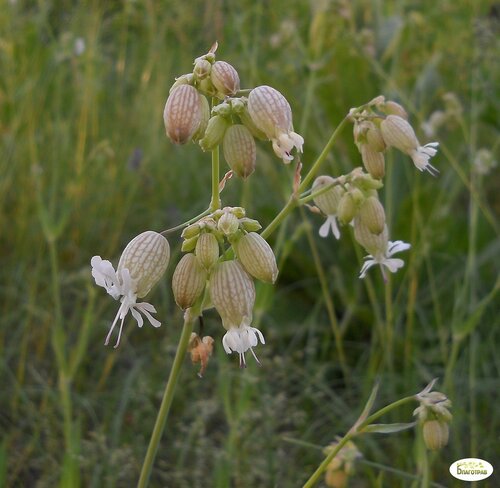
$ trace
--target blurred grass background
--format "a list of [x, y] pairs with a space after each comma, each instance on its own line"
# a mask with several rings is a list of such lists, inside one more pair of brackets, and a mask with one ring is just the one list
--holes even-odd
[[[257, 351], [264, 367], [239, 371], [235, 357], [227, 357], [219, 344], [224, 330], [213, 310], [205, 316], [205, 332], [216, 337], [216, 350], [203, 381], [187, 360], [150, 485], [156, 487], [300, 487], [323, 458], [321, 449], [353, 424], [376, 379], [380, 380], [379, 406], [420, 390], [433, 376], [452, 400], [454, 418], [449, 446], [426, 459], [420, 438], [412, 431], [389, 436], [365, 436], [356, 444], [363, 454], [350, 487], [421, 486], [419, 479], [428, 469], [434, 482], [454, 487], [447, 467], [458, 458], [481, 456], [500, 470], [499, 327], [497, 299], [499, 175], [487, 162], [498, 158], [500, 115], [500, 4], [484, 0], [403, 1], [221, 1], [27, 2], [2, 0], [0, 11], [0, 261], [0, 437], [0, 487], [127, 487], [135, 485], [180, 333], [181, 314], [174, 305], [168, 278], [151, 295], [164, 326], [140, 330], [128, 319], [125, 337], [118, 351], [102, 346], [117, 304], [91, 283], [90, 258], [96, 254], [115, 260], [130, 239], [145, 229], [161, 230], [178, 224], [207, 208], [210, 191], [210, 157], [194, 146], [175, 147], [165, 138], [161, 112], [174, 77], [192, 70], [192, 61], [219, 40], [218, 56], [237, 67], [244, 88], [268, 83], [283, 92], [292, 105], [296, 127], [306, 139], [303, 161], [307, 169], [347, 110], [382, 94], [405, 105], [422, 142], [438, 140], [442, 148], [432, 163], [442, 172], [437, 179], [416, 171], [409, 159], [391, 151], [383, 194], [392, 238], [412, 242], [404, 267], [385, 289], [378, 271], [362, 282], [357, 277], [362, 253], [346, 230], [340, 242], [316, 237], [321, 218], [297, 211], [272, 239], [279, 256], [281, 273], [276, 288], [259, 287], [256, 320], [268, 343]], [[274, 157], [268, 144], [259, 144], [257, 170], [246, 184], [231, 179], [222, 197], [225, 204], [242, 205], [265, 226], [286, 201], [293, 172]], [[348, 128], [323, 170], [336, 176], [361, 163]], [[346, 360], [342, 368], [333, 334], [339, 330]], [[412, 410], [404, 409], [385, 420], [410, 422]], [[169, 275], [179, 255], [178, 235], [169, 239], [174, 250]], [[499, 486], [498, 473], [480, 486]]]

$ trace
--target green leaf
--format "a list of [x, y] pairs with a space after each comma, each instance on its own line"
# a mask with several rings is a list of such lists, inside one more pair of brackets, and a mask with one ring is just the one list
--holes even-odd
[[371, 424], [365, 427], [361, 432], [368, 433], [376, 433], [389, 434], [394, 433], [413, 428], [416, 424], [416, 422], [412, 422], [410, 423], [403, 423], [381, 424]]

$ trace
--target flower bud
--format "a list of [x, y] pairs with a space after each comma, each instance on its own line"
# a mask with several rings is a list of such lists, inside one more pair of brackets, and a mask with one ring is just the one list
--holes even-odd
[[364, 201], [360, 208], [358, 216], [362, 224], [366, 226], [371, 233], [375, 234], [380, 234], [384, 230], [385, 222], [385, 212], [383, 207], [377, 197], [371, 196]]
[[274, 283], [278, 275], [278, 270], [275, 257], [272, 249], [265, 239], [255, 232], [250, 232], [242, 237], [235, 246], [236, 253], [245, 270], [253, 277], [267, 283]]
[[196, 132], [193, 134], [192, 139], [194, 141], [198, 141], [204, 137], [208, 124], [210, 117], [210, 108], [209, 103], [206, 97], [200, 94], [200, 99], [202, 114], [200, 124]]
[[205, 270], [200, 264], [194, 254], [190, 253], [183, 256], [179, 262], [174, 272], [172, 279], [172, 288], [175, 300], [178, 306], [183, 310], [193, 306], [196, 301], [201, 295], [205, 289], [207, 274]]
[[431, 450], [438, 450], [442, 448], [447, 445], [449, 437], [449, 427], [447, 423], [442, 421], [436, 420], [429, 420], [423, 423], [423, 436], [426, 447]]
[[219, 245], [216, 237], [212, 233], [208, 233], [204, 232], [199, 237], [198, 241], [196, 245], [196, 255], [200, 263], [205, 269], [209, 270], [217, 261], [219, 257]]
[[240, 98], [233, 98], [229, 100], [230, 105], [233, 113], [238, 114], [238, 115], [244, 111], [246, 107], [246, 99], [242, 97]]
[[255, 125], [271, 139], [279, 137], [281, 133], [292, 130], [292, 113], [290, 105], [284, 96], [278, 90], [266, 85], [254, 88], [250, 93], [248, 99], [248, 111]]
[[375, 151], [370, 145], [366, 144], [361, 144], [361, 154], [363, 163], [365, 167], [368, 172], [373, 178], [380, 179], [384, 178], [385, 172], [385, 161], [383, 153]]
[[199, 237], [197, 234], [196, 236], [189, 238], [185, 239], [182, 244], [181, 249], [182, 252], [192, 252], [195, 248]]
[[191, 86], [186, 84], [182, 84], [174, 89], [170, 94], [167, 100], [164, 111], [164, 122], [167, 136], [176, 144], [184, 144], [189, 141], [199, 128], [202, 119], [203, 111], [202, 101], [199, 94], [196, 89]]
[[171, 94], [173, 90], [179, 86], [189, 84], [187, 85], [192, 85], [194, 81], [194, 77], [192, 73], [188, 73], [190, 74], [185, 74], [175, 79], [175, 81], [169, 91]]
[[382, 109], [386, 114], [391, 115], [395, 115], [400, 117], [404, 119], [404, 120], [408, 120], [408, 115], [406, 111], [399, 103], [392, 101], [388, 101], [383, 104]]
[[341, 198], [346, 191], [339, 185], [332, 186], [335, 182], [335, 179], [326, 175], [317, 177], [313, 184], [312, 189], [315, 192], [327, 186], [331, 186], [332, 187], [322, 194], [314, 198], [314, 202], [319, 209], [326, 215], [336, 215], [339, 203]]
[[206, 78], [198, 81], [197, 86], [198, 90], [204, 93], [210, 97], [215, 97], [217, 94], [217, 90], [214, 86], [212, 82], [210, 77]]
[[190, 225], [184, 229], [181, 235], [182, 239], [187, 239], [195, 237], [199, 235], [200, 233], [200, 225], [197, 221], [196, 223]]
[[210, 75], [211, 69], [212, 66], [210, 62], [205, 59], [200, 59], [200, 58], [196, 60], [195, 65], [193, 71], [194, 76], [199, 80], [202, 80], [206, 78]]
[[246, 213], [245, 209], [242, 207], [226, 207], [222, 210], [227, 211], [229, 211], [235, 215], [238, 219], [243, 218], [245, 217]]
[[212, 83], [222, 97], [234, 95], [240, 88], [240, 81], [239, 76], [235, 68], [227, 62], [221, 61], [216, 61], [212, 66], [210, 75]]
[[209, 119], [207, 127], [205, 131], [205, 135], [199, 142], [200, 147], [204, 151], [209, 151], [213, 149], [220, 144], [229, 125], [227, 120], [223, 116], [215, 115]]
[[227, 117], [231, 116], [233, 111], [232, 106], [232, 104], [228, 101], [224, 101], [216, 105], [212, 108], [212, 114], [215, 115], [219, 115]]
[[364, 247], [366, 251], [374, 256], [380, 255], [386, 251], [388, 242], [388, 235], [387, 226], [385, 226], [382, 232], [378, 234], [375, 234], [370, 231], [367, 226], [363, 224], [359, 218], [354, 219], [354, 235], [357, 242]]
[[369, 146], [373, 150], [377, 152], [381, 152], [385, 150], [386, 146], [380, 130], [375, 124], [371, 124], [366, 132], [366, 141]]
[[124, 269], [128, 269], [130, 276], [136, 283], [136, 292], [138, 299], [147, 295], [151, 289], [159, 280], [167, 268], [170, 256], [170, 247], [167, 239], [157, 232], [151, 231], [147, 231], [140, 234], [130, 241], [124, 250], [120, 258], [117, 270], [118, 274]]
[[254, 139], [249, 130], [244, 125], [238, 124], [229, 127], [226, 131], [223, 141], [223, 151], [225, 159], [232, 170], [240, 177], [244, 179], [251, 175], [255, 171], [256, 153], [256, 148]]
[[252, 232], [260, 230], [262, 227], [258, 221], [253, 219], [247, 218], [246, 219], [245, 217], [240, 219], [240, 224], [243, 228], [245, 230], [248, 232]]
[[242, 325], [247, 325], [251, 324], [253, 306], [255, 301], [255, 289], [253, 281], [238, 261], [232, 260], [218, 263], [215, 267], [211, 275], [209, 284], [211, 297], [213, 304], [222, 318], [223, 326], [228, 330], [232, 327], [238, 327]]
[[356, 214], [357, 208], [351, 192], [346, 192], [341, 198], [338, 205], [337, 210], [337, 216], [340, 222], [345, 225], [352, 221]]
[[238, 230], [239, 226], [239, 221], [237, 217], [231, 212], [225, 211], [220, 218], [217, 225], [218, 229], [222, 233], [227, 236], [234, 234]]

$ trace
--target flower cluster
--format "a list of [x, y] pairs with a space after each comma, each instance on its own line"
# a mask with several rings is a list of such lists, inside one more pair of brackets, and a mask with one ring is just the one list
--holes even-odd
[[360, 153], [366, 174], [361, 168], [357, 168], [350, 173], [337, 178], [326, 175], [319, 176], [314, 182], [311, 190], [317, 209], [327, 217], [319, 232], [321, 237], [325, 237], [331, 232], [336, 239], [340, 238], [339, 224], [344, 225], [349, 224], [353, 226], [355, 240], [368, 252], [360, 272], [360, 278], [364, 278], [370, 268], [376, 265], [380, 266], [385, 281], [387, 270], [394, 273], [404, 265], [404, 260], [392, 257], [396, 253], [407, 250], [412, 246], [402, 241], [390, 241], [384, 209], [377, 192], [383, 187], [382, 180], [385, 174], [385, 160], [384, 153], [388, 147], [394, 147], [410, 155], [419, 171], [425, 170], [434, 175], [438, 172], [428, 161], [436, 152], [437, 143], [430, 143], [422, 147], [417, 139], [413, 129], [407, 120], [408, 116], [404, 108], [394, 101], [386, 101], [382, 95], [359, 108], [351, 109], [349, 116], [354, 125], [354, 141]]
[[428, 172], [433, 175], [439, 173], [437, 169], [431, 165], [429, 161], [437, 152], [438, 142], [432, 142], [422, 146], [418, 140], [414, 130], [408, 121], [408, 114], [401, 105], [393, 101], [386, 101], [384, 97], [380, 96], [364, 106], [362, 110], [356, 109], [351, 109], [350, 116], [354, 124], [354, 139], [360, 153], [366, 170], [375, 178], [383, 178], [385, 171], [385, 164], [384, 151], [391, 146], [411, 157], [418, 170]]
[[361, 168], [357, 168], [350, 173], [336, 179], [326, 175], [320, 176], [313, 183], [312, 190], [316, 206], [326, 217], [325, 223], [321, 226], [319, 232], [320, 236], [325, 237], [331, 232], [336, 239], [340, 238], [339, 224], [344, 225], [349, 224], [353, 226], [355, 239], [369, 253], [366, 257], [360, 273], [360, 278], [364, 278], [368, 270], [375, 265], [380, 265], [382, 273], [385, 279], [385, 268], [394, 273], [405, 264], [402, 260], [392, 257], [395, 253], [409, 249], [410, 245], [400, 241], [392, 242], [388, 240], [388, 233], [384, 208], [379, 199], [377, 191], [382, 187], [381, 181], [366, 173]]
[[210, 214], [184, 229], [182, 235], [184, 239], [182, 250], [186, 253], [179, 262], [174, 272], [172, 286], [176, 302], [181, 309], [185, 310], [196, 305], [202, 310], [214, 306], [221, 317], [223, 326], [227, 331], [223, 338], [223, 347], [228, 354], [235, 352], [239, 354], [240, 366], [245, 366], [245, 353], [249, 350], [256, 359], [253, 349], [260, 342], [265, 343], [264, 337], [260, 330], [251, 326], [255, 296], [254, 278], [267, 283], [274, 283], [278, 274], [275, 256], [270, 246], [256, 231], [260, 229], [260, 225], [257, 221], [247, 218], [242, 207], [225, 207]]
[[[248, 96], [237, 96], [240, 91], [240, 81], [238, 73], [235, 68], [225, 61], [216, 61], [215, 52], [217, 48], [216, 43], [209, 52], [195, 60], [193, 72], [180, 76], [172, 86], [164, 111], [164, 121], [167, 136], [176, 144], [184, 144], [191, 140], [197, 142], [204, 151], [212, 150], [221, 143], [225, 160], [232, 171], [241, 178], [246, 178], [254, 172], [256, 161], [256, 148], [255, 139], [270, 140], [275, 153], [285, 164], [293, 160], [292, 149], [302, 152], [303, 138], [293, 130], [292, 111], [289, 103], [279, 91], [269, 86], [263, 85], [249, 90]], [[221, 101], [210, 109], [207, 96]]]
[[451, 406], [451, 402], [443, 393], [435, 391], [431, 391], [436, 380], [433, 380], [427, 387], [415, 396], [416, 400], [420, 402], [420, 406], [415, 409], [414, 414], [418, 419], [422, 427], [424, 441], [428, 449], [435, 450], [441, 449], [448, 443], [449, 435], [449, 424], [452, 419], [452, 414], [448, 411]]

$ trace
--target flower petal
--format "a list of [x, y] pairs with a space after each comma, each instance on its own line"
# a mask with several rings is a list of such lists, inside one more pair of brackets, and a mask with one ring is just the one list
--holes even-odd
[[367, 259], [365, 258], [366, 260], [361, 269], [360, 272], [359, 278], [361, 279], [365, 277], [369, 269], [379, 263], [374, 259]]
[[138, 310], [133, 307], [130, 310], [132, 315], [136, 321], [138, 326], [141, 328], [143, 325], [143, 321], [144, 323], [142, 316], [139, 312]]
[[321, 226], [319, 230], [319, 234], [322, 238], [326, 238], [328, 235], [331, 227], [328, 218], [327, 219]]
[[391, 258], [393, 259], [385, 259], [381, 264], [389, 269], [390, 272], [394, 273], [400, 268], [404, 266], [404, 261], [401, 259], [395, 258]]
[[392, 242], [390, 241], [389, 240], [387, 252], [387, 257], [390, 257], [395, 254], [399, 252], [405, 251], [411, 248], [411, 245], [400, 240]]

